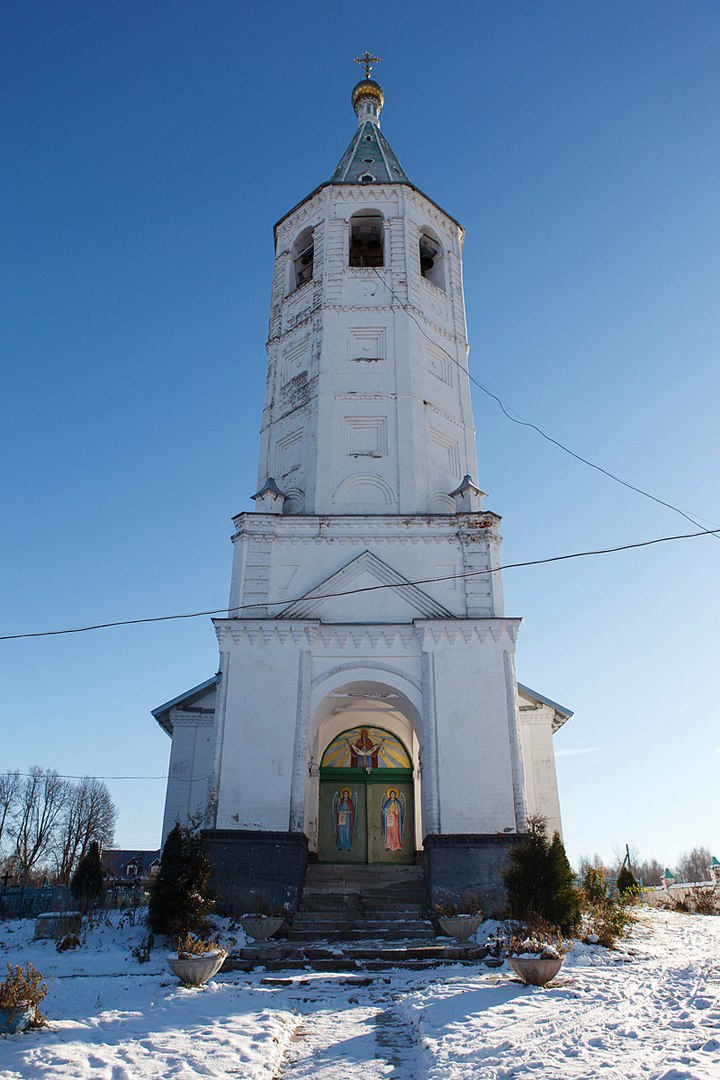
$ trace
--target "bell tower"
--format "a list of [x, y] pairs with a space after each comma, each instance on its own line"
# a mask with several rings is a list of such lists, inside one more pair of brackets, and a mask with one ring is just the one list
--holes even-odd
[[202, 809], [221, 910], [251, 910], [253, 899], [295, 905], [309, 859], [332, 862], [423, 862], [430, 898], [470, 889], [483, 894], [488, 912], [502, 903], [502, 868], [531, 811], [541, 811], [557, 829], [560, 821], [551, 735], [572, 713], [515, 681], [515, 645], [520, 619], [505, 617], [501, 584], [499, 516], [483, 508], [476, 456], [462, 278], [463, 227], [410, 181], [380, 127], [384, 90], [370, 75], [375, 58], [364, 54], [365, 75], [351, 93], [358, 125], [334, 173], [278, 221], [255, 511], [236, 515], [229, 617], [214, 620], [220, 648], [219, 675], [154, 712], [174, 740], [164, 829]]
[[[351, 96], [359, 125], [332, 178], [286, 214], [275, 227], [276, 259], [271, 305], [267, 384], [258, 475], [259, 497], [271, 477], [281, 494], [273, 493], [275, 511], [292, 514], [418, 514], [455, 512], [454, 493], [465, 477], [476, 478], [477, 464], [467, 367], [468, 353], [462, 280], [463, 228], [411, 183], [379, 127], [385, 97], [379, 84], [368, 77], [357, 84]], [[467, 508], [480, 509], [481, 495], [473, 491]]]

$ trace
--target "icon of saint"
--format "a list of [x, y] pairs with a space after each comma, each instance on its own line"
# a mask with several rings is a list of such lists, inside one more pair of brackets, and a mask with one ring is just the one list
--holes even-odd
[[392, 787], [384, 795], [381, 804], [382, 821], [385, 851], [401, 851], [403, 842], [405, 810], [406, 806], [405, 796]]
[[376, 743], [370, 738], [368, 729], [361, 729], [359, 738], [354, 742], [346, 740], [350, 751], [351, 759], [351, 767], [363, 767], [367, 770], [378, 767], [379, 761], [378, 756], [383, 746], [385, 739], [381, 739]]
[[352, 792], [347, 787], [335, 792], [333, 800], [334, 833], [333, 838], [337, 851], [350, 851], [354, 840], [357, 803], [357, 792]]

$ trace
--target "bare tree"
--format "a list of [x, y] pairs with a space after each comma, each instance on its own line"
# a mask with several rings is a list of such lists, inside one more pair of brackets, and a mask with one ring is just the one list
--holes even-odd
[[684, 853], [680, 857], [677, 864], [675, 874], [678, 881], [685, 882], [696, 882], [708, 880], [709, 876], [708, 866], [712, 858], [712, 853], [706, 848], [701, 846]]
[[605, 876], [610, 876], [610, 871], [599, 854], [596, 853], [591, 856], [581, 855], [579, 862], [579, 877], [584, 878], [589, 868], [592, 869], [602, 870]]
[[112, 845], [117, 815], [117, 811], [105, 782], [89, 777], [84, 777], [75, 785], [70, 786], [61, 817], [58, 823], [53, 847], [60, 881], [67, 884], [80, 861], [86, 856], [92, 841], [96, 841], [100, 849]]
[[662, 875], [664, 871], [664, 866], [654, 859], [644, 860], [637, 863], [634, 872], [639, 881], [646, 886], [656, 886], [662, 884]]
[[4, 836], [10, 831], [8, 827], [12, 825], [12, 814], [21, 786], [19, 770], [5, 772], [0, 777], [0, 848]]
[[13, 814], [12, 831], [15, 843], [15, 852], [20, 873], [26, 877], [46, 852], [52, 839], [54, 828], [65, 803], [70, 785], [53, 770], [46, 770], [34, 765], [22, 784]]

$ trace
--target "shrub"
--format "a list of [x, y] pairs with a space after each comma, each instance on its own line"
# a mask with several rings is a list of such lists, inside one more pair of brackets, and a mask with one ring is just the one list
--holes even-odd
[[152, 948], [154, 947], [154, 937], [150, 932], [141, 939], [138, 945], [131, 949], [131, 955], [141, 964], [149, 962]]
[[57, 940], [56, 945], [56, 951], [60, 953], [66, 951], [74, 949], [81, 945], [81, 941], [78, 935], [74, 934], [69, 934]]
[[503, 951], [508, 956], [536, 955], [541, 958], [555, 958], [566, 955], [572, 943], [566, 943], [560, 929], [536, 915], [529, 922], [514, 922], [505, 924], [506, 934]]
[[19, 965], [7, 964], [8, 975], [0, 984], [0, 1009], [7, 1010], [11, 1024], [18, 1014], [30, 1009], [33, 1013], [31, 1026], [41, 1026], [45, 1021], [38, 1007], [48, 993], [48, 988], [41, 973], [30, 962], [24, 968]]
[[179, 959], [188, 959], [194, 956], [199, 956], [219, 950], [220, 946], [217, 938], [213, 937], [203, 938], [197, 935], [188, 933], [178, 936], [177, 947], [177, 954]]
[[592, 940], [605, 947], [612, 948], [618, 939], [624, 935], [634, 920], [633, 906], [637, 897], [637, 887], [629, 888], [616, 899], [607, 895], [607, 888], [602, 871], [592, 868], [587, 869], [580, 893], [586, 942]]
[[607, 887], [603, 871], [598, 868], [588, 867], [583, 880], [582, 887], [581, 901], [584, 908], [589, 904], [602, 904], [607, 898]]
[[447, 893], [434, 906], [437, 917], [454, 917], [460, 915], [470, 915], [477, 916], [482, 914], [482, 898], [479, 892], [468, 892], [457, 895]]
[[71, 888], [73, 896], [84, 912], [90, 908], [97, 906], [104, 896], [104, 880], [99, 849], [97, 842], [93, 840], [86, 855], [82, 858], [72, 879]]
[[580, 922], [580, 897], [574, 883], [574, 876], [558, 832], [548, 841], [546, 819], [538, 814], [528, 818], [527, 831], [520, 842], [510, 851], [510, 864], [503, 876], [507, 891], [510, 916], [529, 922], [535, 915], [556, 926], [565, 934], [571, 933]]
[[714, 888], [705, 887], [699, 885], [687, 889], [681, 899], [671, 895], [660, 899], [656, 905], [662, 909], [682, 913], [705, 915], [720, 915], [720, 893]]
[[163, 849], [159, 870], [149, 904], [148, 924], [154, 934], [178, 935], [188, 932], [200, 933], [205, 930], [208, 916], [214, 905], [209, 897], [210, 859], [198, 830], [176, 824], [168, 836]]
[[620, 870], [617, 876], [616, 885], [617, 891], [619, 895], [623, 895], [630, 890], [638, 891], [638, 883], [631, 871], [628, 867], [623, 866]]

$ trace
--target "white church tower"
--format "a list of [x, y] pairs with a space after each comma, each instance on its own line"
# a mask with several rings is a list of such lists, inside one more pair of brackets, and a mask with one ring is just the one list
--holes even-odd
[[153, 711], [173, 740], [164, 829], [202, 812], [222, 910], [246, 911], [254, 897], [297, 903], [308, 859], [339, 863], [423, 862], [430, 897], [471, 888], [484, 894], [487, 911], [501, 900], [501, 871], [531, 812], [541, 811], [552, 829], [561, 827], [551, 735], [572, 713], [515, 681], [515, 646], [520, 620], [504, 615], [497, 516], [482, 507], [470, 392], [462, 272], [463, 227], [410, 181], [379, 127], [384, 94], [371, 75], [366, 53], [366, 76], [352, 91], [358, 127], [334, 174], [278, 221], [255, 512], [236, 516], [229, 617], [214, 620], [220, 648], [218, 676]]

